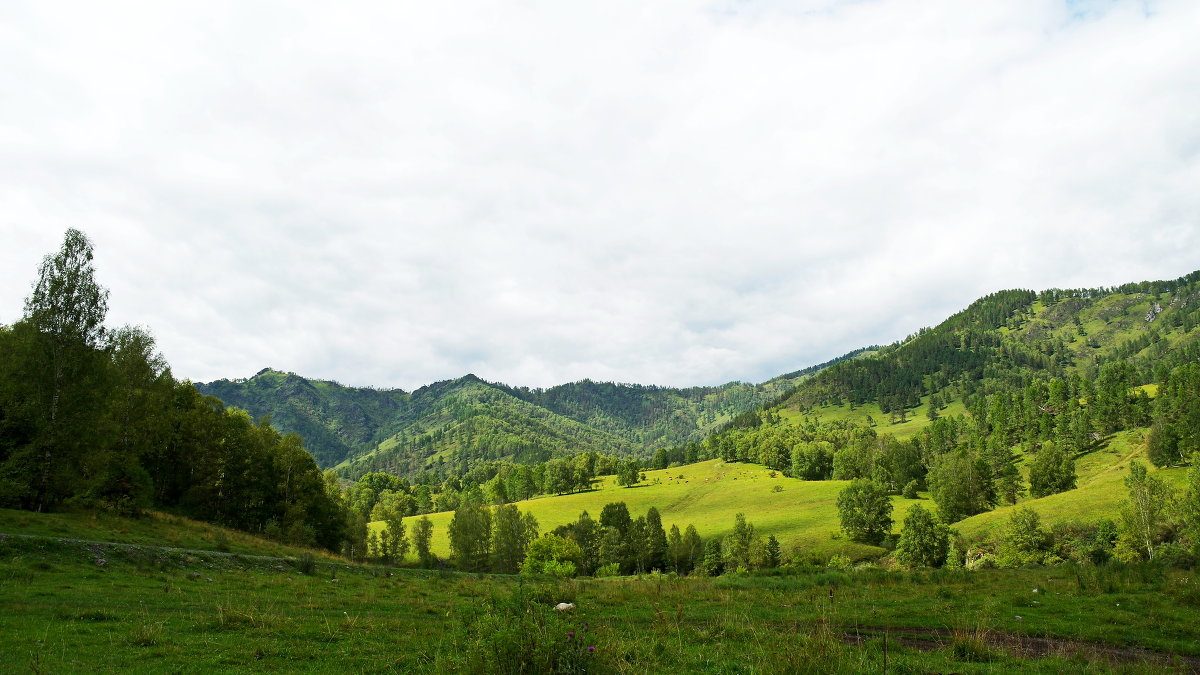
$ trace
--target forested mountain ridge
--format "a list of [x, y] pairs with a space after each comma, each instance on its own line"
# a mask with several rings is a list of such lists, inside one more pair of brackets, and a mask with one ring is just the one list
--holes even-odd
[[503, 459], [525, 463], [541, 462], [556, 456], [591, 451], [616, 455], [645, 455], [658, 448], [698, 441], [734, 416], [782, 396], [812, 372], [809, 368], [758, 385], [736, 382], [710, 387], [672, 388], [585, 380], [541, 390], [487, 382], [473, 375], [431, 384], [409, 393], [396, 389], [354, 388], [266, 368], [250, 378], [196, 384], [199, 390], [258, 417], [270, 416], [273, 424], [286, 432], [299, 433], [318, 462], [352, 478], [377, 469], [405, 475], [448, 464], [464, 472], [478, 462]]
[[[913, 495], [927, 488], [946, 524], [995, 508], [1076, 489], [1077, 462], [1095, 464], [1122, 431], [1137, 441], [1125, 459], [1143, 455], [1160, 468], [1189, 464], [1200, 442], [1200, 271], [1173, 280], [1135, 283], [1112, 288], [1034, 291], [1010, 290], [987, 295], [945, 321], [865, 357], [834, 364], [799, 385], [785, 399], [741, 415], [704, 441], [696, 456], [757, 463], [801, 479], [866, 481], [868, 493]], [[1104, 499], [1119, 501], [1110, 491]]]
[[339, 463], [354, 449], [370, 442], [381, 426], [409, 410], [409, 395], [401, 390], [385, 390], [345, 387], [336, 383], [306, 378], [265, 368], [251, 378], [243, 380], [221, 380], [197, 386], [203, 393], [217, 397], [228, 405], [250, 411], [257, 417], [270, 414], [275, 426], [301, 435], [305, 440], [306, 447], [322, 467]]
[[1025, 386], [1031, 378], [1079, 376], [1094, 380], [1105, 363], [1124, 361], [1137, 372], [1132, 379], [1148, 384], [1173, 366], [1195, 361], [1200, 352], [1200, 334], [1192, 330], [1200, 321], [1200, 271], [1173, 280], [1133, 283], [1111, 288], [1033, 291], [1009, 290], [987, 295], [935, 327], [921, 330], [903, 341], [883, 348], [872, 356], [834, 364], [797, 389], [786, 403], [798, 408], [847, 402], [852, 406], [874, 401], [885, 415], [918, 407], [926, 396], [940, 394], [938, 402]]

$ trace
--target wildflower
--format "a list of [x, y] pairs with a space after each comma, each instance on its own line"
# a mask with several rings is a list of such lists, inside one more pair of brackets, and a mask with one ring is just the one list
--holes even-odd
[[568, 631], [567, 636], [573, 638], [575, 635], [575, 633], [573, 632], [569, 632]]
[[590, 652], [594, 652], [595, 651], [595, 647], [594, 646], [590, 646], [586, 649]]

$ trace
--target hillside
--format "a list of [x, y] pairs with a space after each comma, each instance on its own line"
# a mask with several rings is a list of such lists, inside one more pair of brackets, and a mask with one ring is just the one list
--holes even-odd
[[27, 539], [26, 547], [38, 547], [42, 541], [93, 543], [98, 542], [119, 546], [195, 551], [206, 551], [231, 554], [295, 558], [308, 553], [321, 561], [345, 561], [325, 551], [284, 544], [233, 529], [160, 512], [147, 512], [135, 519], [101, 511], [86, 511], [51, 513], [34, 513], [20, 510], [0, 509], [0, 535]]
[[855, 415], [861, 422], [877, 410], [876, 422], [888, 422], [894, 413], [926, 415], [931, 394], [938, 394], [941, 405], [973, 395], [1024, 387], [1030, 379], [1076, 375], [1095, 380], [1103, 364], [1123, 360], [1135, 368], [1137, 384], [1151, 383], [1173, 366], [1196, 361], [1200, 354], [1200, 332], [1193, 330], [1200, 322], [1200, 271], [1174, 280], [1133, 283], [1111, 288], [1033, 291], [1005, 290], [982, 298], [935, 327], [924, 329], [867, 357], [834, 364], [798, 388], [781, 407], [818, 416], [844, 417], [849, 408], [874, 404]]
[[588, 450], [621, 456], [650, 454], [653, 450], [702, 440], [707, 434], [742, 413], [779, 398], [818, 369], [860, 354], [858, 350], [828, 363], [780, 376], [760, 385], [735, 382], [713, 387], [673, 388], [585, 380], [544, 389], [516, 388], [484, 381], [472, 375], [428, 385], [412, 392], [347, 387], [334, 382], [307, 379], [297, 374], [265, 369], [250, 378], [196, 384], [199, 390], [259, 417], [268, 416], [281, 431], [299, 433], [321, 466], [334, 468], [350, 478], [378, 469], [409, 476], [436, 464], [450, 463], [464, 471], [481, 461], [504, 459], [528, 463]]
[[[788, 556], [823, 560], [838, 553], [853, 558], [874, 558], [885, 553], [884, 549], [846, 540], [841, 532], [836, 500], [849, 481], [805, 481], [785, 476], [759, 465], [710, 460], [699, 463], [646, 472], [646, 481], [635, 487], [620, 487], [611, 476], [597, 482], [593, 490], [515, 502], [520, 511], [534, 514], [543, 533], [576, 520], [583, 510], [596, 519], [606, 503], [625, 502], [632, 515], [641, 515], [652, 506], [660, 509], [664, 527], [695, 525], [703, 538], [729, 535], [737, 513], [744, 513], [761, 536], [775, 535]], [[999, 534], [1014, 509], [1027, 506], [1040, 514], [1046, 527], [1062, 523], [1120, 518], [1119, 507], [1128, 495], [1123, 481], [1131, 460], [1146, 462], [1145, 429], [1117, 434], [1077, 461], [1079, 488], [1040, 498], [1024, 498], [1015, 506], [1006, 506], [962, 520], [953, 527], [970, 542], [979, 542]], [[450, 553], [447, 532], [453, 511], [429, 514], [434, 526], [433, 551], [446, 558]], [[894, 531], [899, 534], [907, 511], [916, 504], [937, 511], [924, 490], [916, 500], [892, 495]], [[1151, 469], [1152, 474], [1180, 488], [1185, 478], [1185, 468]], [[370, 524], [377, 532], [383, 528], [382, 521]]]
[[[836, 505], [837, 493], [847, 485], [845, 481], [804, 481], [786, 477], [758, 465], [710, 460], [700, 463], [645, 472], [646, 481], [634, 487], [619, 487], [612, 476], [599, 480], [593, 490], [558, 496], [548, 496], [515, 503], [521, 511], [533, 513], [542, 533], [574, 521], [584, 510], [597, 519], [605, 504], [624, 501], [633, 516], [643, 515], [650, 506], [660, 509], [664, 527], [695, 525], [702, 537], [725, 535], [731, 530], [737, 513], [745, 513], [748, 519], [763, 536], [774, 534], [787, 551], [797, 546], [824, 559], [838, 552], [857, 558], [877, 556], [883, 552], [881, 548], [848, 542], [840, 536]], [[447, 527], [454, 512], [442, 512], [429, 515], [434, 525], [433, 551], [443, 556], [449, 556]], [[895, 497], [897, 513], [915, 501]], [[376, 522], [371, 527], [382, 528], [382, 523]]]

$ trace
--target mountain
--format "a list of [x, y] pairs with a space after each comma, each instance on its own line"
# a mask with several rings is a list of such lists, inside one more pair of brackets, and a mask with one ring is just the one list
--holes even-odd
[[860, 349], [830, 362], [784, 375], [758, 385], [736, 382], [710, 387], [675, 388], [583, 380], [542, 390], [487, 382], [473, 375], [431, 384], [409, 393], [399, 389], [356, 388], [266, 368], [250, 378], [199, 383], [197, 389], [257, 417], [270, 416], [277, 429], [300, 434], [318, 463], [352, 478], [377, 469], [409, 476], [433, 465], [450, 462], [462, 469], [481, 461], [503, 459], [531, 464], [561, 455], [590, 451], [623, 456], [650, 454], [653, 450], [698, 441], [736, 416], [787, 394], [793, 386], [824, 366], [861, 354]]
[[1196, 361], [1200, 353], [1200, 332], [1193, 330], [1200, 322], [1200, 271], [1173, 280], [1132, 283], [1110, 288], [1000, 291], [980, 299], [935, 327], [922, 330], [867, 357], [834, 363], [795, 389], [781, 407], [802, 410], [872, 406], [883, 415], [908, 412], [929, 403], [929, 396], [938, 395], [935, 404], [1021, 388], [1034, 379], [1078, 377], [1095, 381], [1105, 364], [1120, 362], [1132, 369], [1127, 377], [1135, 384], [1148, 384], [1160, 380], [1174, 366]]
[[719, 431], [759, 425], [764, 419], [834, 421], [863, 424], [902, 439], [918, 433], [940, 414], [959, 414], [998, 391], [1019, 395], [1021, 388], [1038, 379], [1079, 377], [1091, 383], [1108, 363], [1123, 363], [1123, 380], [1134, 386], [1158, 382], [1175, 365], [1196, 361], [1200, 351], [1200, 271], [1174, 280], [1133, 283], [1109, 288], [1000, 291], [980, 299], [933, 328], [925, 328], [892, 345], [859, 349], [824, 364], [785, 374], [758, 385], [736, 382], [714, 387], [672, 388], [585, 380], [540, 390], [488, 382], [472, 375], [428, 385], [413, 392], [350, 387], [267, 369], [248, 379], [198, 384], [199, 389], [258, 417], [269, 415], [280, 430], [299, 433], [320, 464], [352, 478], [377, 469], [410, 476], [441, 464], [462, 472], [481, 462], [500, 459], [529, 463], [586, 450], [622, 456], [645, 456], [655, 450], [704, 440]]

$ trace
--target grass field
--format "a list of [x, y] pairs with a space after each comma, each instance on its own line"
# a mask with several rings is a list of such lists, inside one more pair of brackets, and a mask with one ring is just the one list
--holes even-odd
[[1127, 497], [1127, 489], [1124, 483], [1130, 462], [1136, 459], [1147, 465], [1151, 474], [1180, 489], [1186, 478], [1186, 468], [1155, 469], [1146, 456], [1145, 429], [1139, 429], [1119, 433], [1106, 440], [1100, 448], [1076, 459], [1077, 489], [1036, 499], [1026, 497], [1015, 505], [1002, 507], [961, 521], [954, 526], [960, 533], [969, 538], [982, 536], [995, 528], [1004, 526], [1015, 509], [1029, 507], [1038, 513], [1044, 525], [1075, 521], [1093, 522], [1107, 518], [1119, 521], [1121, 504]]
[[[0, 542], [0, 669], [9, 672], [499, 672], [501, 663], [515, 669], [522, 659], [573, 659], [584, 673], [1025, 672], [1037, 673], [1162, 672], [1167, 666], [1200, 666], [1200, 641], [1193, 626], [1200, 595], [1195, 575], [1149, 567], [903, 573], [868, 570], [846, 573], [800, 568], [785, 575], [674, 579], [668, 576], [560, 581], [325, 564], [306, 576], [287, 564], [255, 565], [233, 558], [220, 565], [202, 557], [111, 556], [101, 563], [87, 547], [43, 546], [10, 538]], [[549, 606], [562, 600], [577, 603], [574, 613], [556, 614]]]
[[[682, 530], [693, 523], [703, 538], [731, 532], [737, 512], [743, 514], [762, 536], [776, 535], [785, 552], [797, 547], [823, 557], [838, 553], [855, 559], [878, 556], [884, 549], [848, 541], [841, 537], [836, 505], [837, 494], [849, 483], [845, 481], [804, 481], [786, 477], [757, 465], [710, 460], [705, 462], [662, 470], [646, 471], [646, 482], [636, 487], [617, 487], [614, 477], [605, 477], [590, 491], [559, 496], [549, 496], [515, 503], [522, 512], [533, 512], [543, 533], [573, 521], [585, 510], [596, 520], [607, 503], [624, 501], [635, 518], [653, 506], [659, 509], [666, 530], [674, 523]], [[430, 514], [434, 527], [434, 551], [443, 556], [449, 555], [447, 528], [453, 513]], [[901, 520], [914, 501], [894, 496], [896, 520]], [[373, 523], [372, 527], [381, 528], [383, 523]]]
[[[646, 472], [647, 482], [633, 488], [618, 487], [613, 476], [602, 479], [592, 491], [516, 502], [519, 509], [534, 513], [543, 533], [574, 520], [586, 509], [596, 519], [605, 504], [623, 500], [636, 518], [653, 505], [661, 511], [665, 528], [695, 524], [702, 537], [729, 534], [736, 514], [742, 512], [763, 536], [776, 535], [786, 553], [797, 550], [824, 558], [837, 553], [856, 559], [879, 557], [885, 549], [846, 541], [841, 535], [836, 500], [847, 481], [805, 481], [789, 478], [756, 465], [712, 460], [691, 465]], [[1077, 489], [1037, 499], [1023, 497], [1016, 506], [1004, 506], [959, 522], [952, 526], [968, 539], [982, 538], [1005, 525], [1014, 509], [1027, 506], [1038, 512], [1046, 526], [1074, 520], [1094, 521], [1106, 518], [1118, 519], [1120, 506], [1127, 494], [1124, 481], [1130, 461], [1137, 459], [1147, 464], [1144, 428], [1118, 433], [1102, 442], [1097, 449], [1076, 459]], [[430, 514], [434, 527], [434, 551], [444, 557], [449, 555], [447, 528], [453, 513]], [[895, 529], [898, 533], [909, 508], [917, 503], [936, 511], [926, 492], [919, 501], [893, 496]], [[1160, 470], [1150, 467], [1152, 473], [1177, 486], [1184, 482], [1186, 470], [1179, 468]]]
[[[804, 411], [794, 408], [780, 408], [775, 410], [780, 417], [793, 424], [801, 423], [805, 417], [813, 418], [823, 422], [847, 421], [863, 425], [875, 424], [875, 430], [879, 435], [890, 434], [901, 441], [911, 438], [930, 425], [931, 421], [928, 417], [929, 396], [922, 398], [921, 405], [910, 411], [905, 422], [891, 423], [889, 415], [882, 412], [877, 404], [873, 402], [857, 406], [852, 411], [848, 403], [838, 406], [820, 406]], [[942, 417], [968, 414], [961, 401], [954, 401], [937, 412]]]

